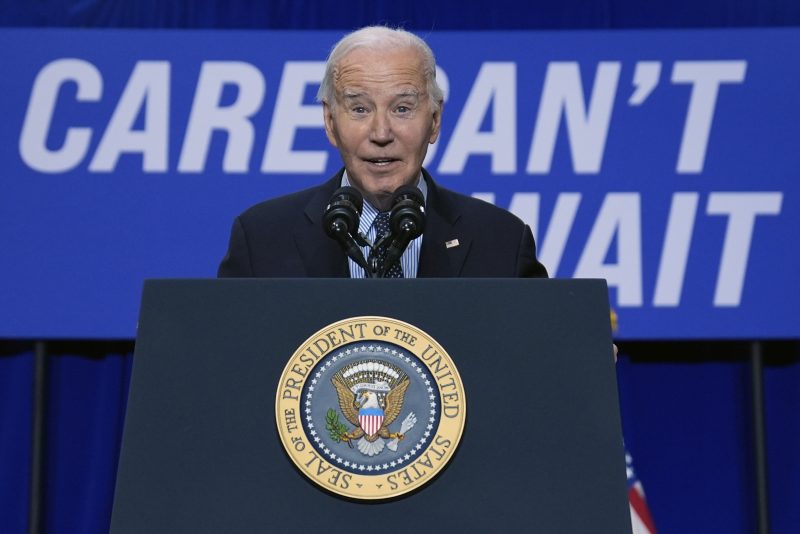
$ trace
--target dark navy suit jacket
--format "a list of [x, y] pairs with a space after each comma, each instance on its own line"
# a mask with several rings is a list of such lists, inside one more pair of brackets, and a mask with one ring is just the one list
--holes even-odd
[[[228, 250], [219, 267], [218, 276], [223, 277], [350, 277], [347, 257], [338, 243], [325, 234], [320, 220], [334, 191], [340, 187], [343, 169], [332, 179], [319, 186], [257, 204], [244, 212], [234, 221]], [[545, 267], [536, 259], [534, 240], [530, 228], [514, 215], [488, 203], [438, 187], [428, 173], [422, 170], [428, 189], [426, 203], [426, 219], [417, 277], [547, 277]]]

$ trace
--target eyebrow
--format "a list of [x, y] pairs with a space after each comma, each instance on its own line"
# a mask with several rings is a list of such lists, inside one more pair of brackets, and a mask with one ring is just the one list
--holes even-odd
[[[415, 98], [419, 98], [422, 93], [417, 90], [408, 90], [404, 91], [401, 91], [392, 96], [395, 98], [406, 98], [410, 97]], [[349, 99], [356, 99], [368, 96], [363, 92], [351, 90], [345, 90], [342, 98]]]

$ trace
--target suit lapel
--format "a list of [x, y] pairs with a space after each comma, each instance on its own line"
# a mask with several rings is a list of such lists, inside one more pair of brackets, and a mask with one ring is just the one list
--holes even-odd
[[329, 200], [341, 183], [342, 170], [337, 175], [317, 189], [311, 200], [306, 206], [304, 212], [306, 224], [300, 225], [294, 232], [295, 243], [303, 262], [308, 277], [349, 277], [350, 275], [346, 256], [338, 243], [326, 235], [322, 227], [322, 216]]
[[423, 237], [418, 273], [418, 277], [455, 277], [459, 276], [471, 245], [471, 240], [469, 236], [463, 235], [458, 232], [457, 224], [461, 214], [446, 191], [440, 190], [427, 172], [423, 168], [423, 175], [428, 187], [428, 195], [426, 205], [426, 227]]

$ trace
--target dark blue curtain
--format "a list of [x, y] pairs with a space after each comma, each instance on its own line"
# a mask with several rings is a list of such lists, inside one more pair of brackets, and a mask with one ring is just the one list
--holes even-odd
[[0, 344], [0, 526], [3, 531], [16, 534], [26, 532], [29, 506], [31, 450], [31, 432], [34, 365], [33, 345], [29, 344], [5, 342]]
[[132, 363], [130, 343], [111, 344], [105, 343], [70, 343], [51, 347], [48, 352], [46, 432], [44, 523], [46, 532], [96, 533], [107, 532], [112, 508], [114, 486]]
[[749, 366], [742, 347], [718, 344], [714, 347], [675, 343], [661, 348], [645, 343], [622, 346], [627, 355], [618, 362], [618, 378], [624, 433], [628, 449], [633, 457], [638, 476], [643, 482], [652, 514], [660, 532], [709, 532], [744, 533], [756, 532], [753, 450], [749, 412]]
[[[45, 532], [103, 533], [108, 531], [119, 452], [132, 363], [132, 342], [71, 342], [67, 343], [47, 343], [45, 390], [45, 423], [42, 488], [42, 522]], [[34, 352], [31, 344], [0, 342], [0, 532], [11, 534], [27, 533], [31, 480], [32, 407], [34, 394]]]
[[764, 372], [764, 380], [766, 412], [767, 453], [769, 472], [769, 483], [772, 528], [775, 533], [800, 532], [800, 341], [767, 344], [768, 354], [774, 354]]
[[14, 26], [124, 27], [139, 28], [249, 28], [272, 29], [350, 29], [367, 24], [385, 23], [423, 31], [470, 29], [530, 29], [775, 26], [800, 25], [800, 3], [795, 0], [562, 0], [531, 2], [512, 0], [465, 1], [461, 0], [386, 2], [363, 0], [344, 0], [337, 2], [320, 2], [313, 0], [171, 0], [116, 0], [33, 0], [22, 2], [15, 0], [0, 0], [0, 24]]
[[[660, 533], [694, 533], [717, 532], [748, 534], [757, 531], [751, 373], [749, 360], [751, 348], [750, 342], [627, 342], [619, 346], [623, 355], [617, 365], [623, 428], [627, 447], [633, 457], [638, 477], [643, 481], [650, 509]], [[800, 422], [800, 341], [771, 342], [761, 343], [764, 360], [764, 385], [771, 526], [773, 533], [796, 533], [800, 526]]]

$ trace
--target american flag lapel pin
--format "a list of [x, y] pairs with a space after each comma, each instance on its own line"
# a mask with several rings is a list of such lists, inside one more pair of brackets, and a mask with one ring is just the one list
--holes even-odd
[[448, 249], [456, 247], [458, 247], [460, 243], [458, 239], [451, 239], [453, 240], [446, 241], [445, 244], [446, 248]]

